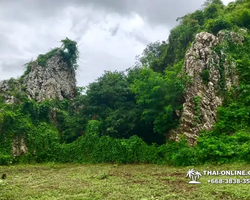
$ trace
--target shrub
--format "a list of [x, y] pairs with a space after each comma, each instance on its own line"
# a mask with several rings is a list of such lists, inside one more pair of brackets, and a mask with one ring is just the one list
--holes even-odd
[[207, 31], [212, 33], [216, 36], [219, 31], [227, 29], [230, 30], [233, 28], [233, 24], [227, 19], [223, 18], [216, 18], [218, 19], [213, 19], [207, 20], [207, 21], [204, 26], [206, 30]]
[[207, 85], [209, 81], [209, 70], [205, 69], [207, 70], [203, 70], [201, 74], [201, 75], [203, 82], [203, 83]]

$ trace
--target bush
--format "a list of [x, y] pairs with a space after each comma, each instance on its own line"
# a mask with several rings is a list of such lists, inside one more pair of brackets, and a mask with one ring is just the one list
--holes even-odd
[[243, 10], [238, 14], [240, 15], [235, 16], [235, 18], [233, 20], [238, 26], [246, 28], [248, 28], [249, 30], [250, 26], [250, 13], [249, 9], [245, 9]]
[[214, 34], [214, 35], [218, 35], [217, 34], [219, 31], [227, 29], [227, 30], [231, 30], [233, 28], [233, 24], [227, 19], [223, 18], [216, 18], [218, 19], [213, 19], [207, 20], [207, 21], [204, 26], [206, 30], [207, 31]]
[[207, 85], [209, 81], [209, 70], [203, 70], [201, 75], [203, 82]]
[[250, 142], [250, 133], [244, 130], [239, 131], [232, 135], [221, 134], [221, 135], [215, 132], [208, 132], [202, 133], [198, 139], [197, 145], [193, 147], [189, 147], [187, 142], [184, 137], [178, 142], [169, 141], [167, 145], [147, 145], [142, 139], [137, 136], [133, 136], [128, 139], [117, 139], [107, 136], [98, 137], [98, 134], [89, 134], [80, 137], [74, 142], [67, 144], [60, 144], [57, 131], [51, 125], [44, 123], [40, 123], [37, 127], [33, 127], [32, 126], [27, 138], [28, 153], [17, 158], [12, 157], [10, 145], [1, 146], [0, 163], [2, 165], [8, 165], [17, 162], [21, 163], [40, 162], [53, 162], [66, 163], [70, 162], [77, 163], [145, 163], [168, 164], [178, 166], [190, 166], [199, 165], [207, 163], [220, 164], [238, 161], [250, 162], [250, 150], [249, 146]]

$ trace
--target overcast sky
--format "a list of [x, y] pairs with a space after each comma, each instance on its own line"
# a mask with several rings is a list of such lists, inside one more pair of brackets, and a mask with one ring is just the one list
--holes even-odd
[[[0, 80], [21, 76], [24, 70], [23, 64], [29, 62], [32, 58], [35, 59], [40, 54], [46, 53], [51, 48], [57, 47], [61, 45], [60, 40], [67, 37], [78, 42], [80, 53], [80, 57], [79, 61], [80, 69], [77, 73], [77, 86], [85, 86], [94, 81], [105, 72], [103, 70], [116, 70], [121, 71], [131, 67], [134, 63], [135, 56], [142, 53], [143, 49], [151, 42], [167, 40], [170, 29], [176, 25], [176, 19], [200, 8], [205, 0], [52, 0], [0, 0]], [[223, 0], [224, 4], [227, 4], [233, 0]]]

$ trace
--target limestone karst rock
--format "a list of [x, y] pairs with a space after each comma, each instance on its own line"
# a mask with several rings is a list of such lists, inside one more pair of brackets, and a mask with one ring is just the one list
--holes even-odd
[[14, 157], [22, 155], [27, 153], [28, 151], [28, 149], [26, 145], [24, 136], [21, 136], [15, 135], [13, 139], [12, 149], [12, 153]]
[[61, 100], [65, 98], [67, 99], [71, 99], [75, 96], [76, 88], [76, 84], [75, 71], [69, 68], [65, 62], [63, 62], [61, 56], [52, 56], [47, 62], [47, 67], [42, 67], [34, 63], [29, 74], [25, 76], [23, 80], [26, 85], [28, 96], [30, 98], [35, 99], [39, 102], [46, 99], [52, 99], [57, 97]]
[[[67, 63], [64, 62], [61, 56], [56, 55], [48, 59], [45, 67], [39, 66], [36, 61], [30, 63], [30, 68], [29, 72], [25, 74], [22, 78], [18, 79], [13, 79], [5, 80], [0, 82], [0, 95], [3, 96], [5, 103], [13, 104], [14, 103], [18, 103], [22, 101], [21, 98], [22, 95], [30, 99], [40, 102], [44, 100], [57, 98], [60, 100], [67, 99], [71, 99], [75, 97], [76, 93], [76, 85], [75, 70], [67, 66]], [[26, 154], [28, 150], [26, 146], [25, 140], [25, 136], [19, 136], [17, 135], [13, 137], [12, 152], [13, 156], [19, 156], [23, 154]]]
[[67, 64], [63, 61], [61, 56], [56, 55], [48, 59], [45, 67], [39, 66], [37, 62], [35, 61], [30, 64], [30, 70], [27, 74], [22, 77], [22, 81], [14, 80], [16, 79], [7, 80], [0, 82], [0, 94], [3, 94], [6, 103], [15, 103], [16, 100], [14, 94], [13, 96], [13, 91], [21, 93], [23, 91], [26, 91], [22, 94], [26, 94], [29, 99], [33, 99], [40, 103], [43, 100], [48, 99], [59, 98], [60, 100], [67, 99], [71, 99], [75, 96], [76, 90], [76, 84], [75, 71], [67, 66]]
[[[191, 78], [192, 82], [187, 87], [185, 98], [185, 102], [183, 105], [183, 110], [181, 114], [180, 125], [178, 128], [170, 132], [170, 138], [178, 142], [180, 134], [184, 134], [186, 137], [189, 144], [194, 144], [201, 130], [212, 130], [217, 118], [217, 108], [223, 103], [223, 95], [221, 92], [219, 83], [222, 78], [219, 67], [220, 67], [220, 56], [213, 51], [212, 48], [220, 44], [223, 40], [225, 33], [222, 31], [218, 33], [218, 37], [206, 32], [202, 32], [196, 35], [196, 37], [190, 48], [186, 53], [183, 72]], [[234, 85], [238, 86], [238, 76], [236, 71], [236, 67], [234, 63], [229, 63], [226, 59], [223, 63], [225, 80], [225, 89], [228, 90]], [[244, 38], [235, 33], [231, 33], [232, 41], [241, 44], [244, 42]], [[204, 83], [203, 75], [205, 71], [207, 74], [207, 83]]]

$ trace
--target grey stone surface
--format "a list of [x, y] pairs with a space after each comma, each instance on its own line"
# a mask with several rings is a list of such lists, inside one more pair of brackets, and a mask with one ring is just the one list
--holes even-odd
[[[25, 93], [27, 94], [28, 98], [36, 100], [38, 102], [48, 99], [59, 98], [60, 100], [67, 99], [71, 99], [75, 96], [76, 92], [76, 84], [75, 71], [68, 67], [66, 63], [61, 60], [63, 59], [59, 56], [54, 56], [47, 60], [46, 67], [39, 66], [35, 60], [31, 65], [31, 69], [29, 73], [23, 77], [22, 84], [15, 80], [14, 81], [15, 86], [15, 90], [21, 91], [21, 87], [25, 87]], [[9, 80], [5, 80], [0, 82], [0, 93], [4, 94], [5, 102], [8, 103], [15, 103], [15, 97], [11, 95], [10, 88]]]
[[12, 154], [14, 157], [26, 154], [28, 151], [25, 140], [24, 136], [15, 135], [13, 139], [12, 150]]
[[68, 68], [67, 64], [63, 62], [60, 56], [53, 56], [46, 62], [46, 67], [42, 67], [35, 63], [32, 65], [30, 73], [23, 78], [24, 82], [26, 86], [27, 93], [29, 98], [34, 99], [39, 102], [46, 99], [52, 99], [57, 97], [61, 100], [65, 99], [71, 99], [75, 96], [76, 88], [76, 81], [75, 74], [74, 70]]
[[[185, 97], [185, 102], [183, 105], [183, 109], [181, 116], [180, 126], [176, 129], [170, 132], [170, 138], [178, 142], [180, 134], [184, 134], [191, 145], [195, 143], [201, 130], [212, 130], [217, 118], [217, 108], [223, 103], [223, 96], [220, 92], [219, 82], [221, 78], [219, 67], [220, 65], [220, 57], [212, 51], [212, 47], [216, 46], [223, 41], [224, 32], [220, 32], [217, 37], [209, 33], [203, 32], [197, 34], [195, 40], [192, 44], [191, 48], [187, 51], [185, 56], [184, 71], [192, 79], [192, 83], [188, 85]], [[225, 69], [226, 87], [225, 89], [229, 90], [234, 85], [238, 86], [238, 76], [236, 70], [236, 65], [233, 63], [229, 64], [226, 59], [223, 65]], [[195, 96], [200, 96], [200, 101], [199, 112], [201, 115], [198, 122], [195, 118], [197, 105], [194, 101]], [[244, 38], [236, 33], [231, 33], [232, 40], [241, 44], [244, 42]], [[209, 80], [208, 84], [204, 83], [201, 75], [204, 70], [209, 70]]]

